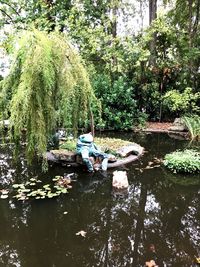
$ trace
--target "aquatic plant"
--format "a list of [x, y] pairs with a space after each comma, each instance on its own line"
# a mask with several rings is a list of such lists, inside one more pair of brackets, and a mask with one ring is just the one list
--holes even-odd
[[200, 152], [190, 149], [186, 149], [182, 151], [176, 151], [165, 155], [164, 161], [164, 165], [175, 173], [177, 172], [192, 173], [199, 172], [200, 170]]
[[30, 163], [36, 151], [40, 155], [46, 150], [48, 138], [57, 126], [69, 128], [73, 128], [74, 133], [77, 129], [80, 122], [83, 125], [90, 115], [92, 105], [98, 102], [92, 90], [87, 72], [81, 59], [76, 51], [67, 40], [66, 36], [55, 32], [49, 33], [39, 31], [35, 29], [31, 29], [20, 36], [18, 43], [19, 47], [16, 52], [15, 59], [11, 68], [10, 73], [3, 82], [0, 97], [0, 112], [4, 113], [4, 118], [10, 118], [10, 133], [16, 145], [18, 144], [23, 130], [25, 130], [25, 140], [27, 143], [27, 155]]
[[18, 200], [22, 200], [22, 201], [30, 199], [40, 199], [51, 198], [59, 196], [59, 195], [68, 193], [68, 189], [72, 188], [71, 183], [71, 178], [70, 178], [72, 174], [71, 174], [66, 177], [60, 176], [56, 176], [52, 179], [53, 183], [49, 184], [45, 184], [38, 187], [38, 183], [41, 183], [42, 181], [36, 178], [32, 178], [28, 181], [24, 183], [17, 184], [13, 184], [12, 187], [13, 190], [4, 189], [0, 190], [1, 195], [0, 196], [1, 199], [5, 199], [9, 197], [10, 190], [13, 194], [13, 198], [15, 198]]
[[185, 116], [182, 118], [184, 123], [185, 123], [186, 127], [187, 127], [190, 134], [191, 139], [194, 140], [200, 140], [200, 116], [196, 115], [192, 115], [190, 116]]

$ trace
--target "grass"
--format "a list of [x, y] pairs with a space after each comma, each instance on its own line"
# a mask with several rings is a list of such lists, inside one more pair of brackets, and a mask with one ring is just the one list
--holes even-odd
[[[101, 150], [101, 151], [109, 153], [114, 153], [115, 151], [123, 146], [130, 145], [128, 144], [132, 144], [132, 142], [126, 141], [121, 139], [113, 138], [102, 138], [96, 137], [95, 139], [95, 143]], [[66, 149], [70, 151], [75, 151], [76, 149], [76, 144], [77, 140], [75, 139], [71, 140], [69, 140], [62, 144], [60, 146], [61, 149]]]

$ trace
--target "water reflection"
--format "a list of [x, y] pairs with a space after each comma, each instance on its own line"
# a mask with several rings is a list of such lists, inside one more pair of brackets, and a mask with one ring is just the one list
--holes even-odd
[[[158, 167], [150, 169], [146, 168], [154, 158], [161, 158], [167, 153], [186, 146], [187, 142], [180, 140], [171, 139], [167, 136], [159, 134], [138, 136], [129, 134], [122, 137], [137, 142], [146, 148], [147, 152], [141, 160], [126, 166], [130, 186], [128, 194], [115, 195], [111, 187], [112, 171], [108, 171], [106, 176], [99, 172], [92, 175], [85, 174], [80, 170], [74, 170], [53, 166], [48, 173], [42, 175], [37, 165], [33, 165], [31, 168], [27, 167], [22, 155], [20, 165], [15, 165], [11, 160], [11, 147], [1, 149], [0, 167], [1, 183], [1, 188], [9, 187], [10, 182], [23, 181], [28, 177], [38, 176], [46, 182], [55, 175], [76, 171], [78, 181], [73, 183], [73, 187], [68, 194], [55, 199], [47, 200], [34, 200], [26, 202], [17, 202], [13, 199], [0, 201], [1, 218], [0, 223], [0, 253], [2, 266], [45, 267], [54, 266], [58, 267], [67, 266], [71, 267], [94, 266], [138, 266], [144, 266], [146, 251], [150, 243], [155, 244], [158, 257], [168, 266], [184, 267], [193, 266], [194, 256], [200, 253], [199, 245], [200, 241], [200, 210], [199, 201], [200, 187], [198, 183], [192, 184], [174, 183], [164, 168]], [[75, 234], [82, 230], [86, 232], [86, 238]], [[200, 178], [198, 175], [193, 178]]]

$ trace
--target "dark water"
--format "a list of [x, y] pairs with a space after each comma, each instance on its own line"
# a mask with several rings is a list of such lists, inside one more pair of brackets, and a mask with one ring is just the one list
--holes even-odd
[[[85, 174], [80, 170], [70, 169], [66, 167], [54, 166], [46, 174], [42, 174], [40, 168], [37, 164], [28, 168], [22, 156], [20, 164], [16, 165], [12, 162], [11, 153], [12, 147], [0, 146], [0, 164], [1, 188], [11, 188], [11, 183], [24, 181], [28, 178], [38, 176], [44, 183], [49, 181], [53, 176], [66, 173], [76, 172], [77, 179], [69, 193], [53, 199], [34, 200], [23, 202], [17, 201], [12, 198], [0, 200], [0, 266], [45, 267], [60, 267], [107, 266], [111, 267], [126, 266], [132, 266], [137, 267], [144, 266], [145, 259], [144, 255], [149, 243], [155, 244], [158, 257], [166, 266], [174, 266], [179, 267], [194, 266], [194, 257], [200, 255], [200, 175], [187, 177], [171, 174], [162, 166], [150, 169], [146, 168], [154, 158], [162, 158], [166, 154], [178, 148], [183, 148], [187, 146], [188, 142], [171, 138], [164, 134], [139, 135], [125, 134], [112, 135], [139, 143], [146, 148], [146, 153], [140, 160], [119, 169], [127, 170], [130, 186], [129, 193], [122, 195], [117, 195], [112, 191], [111, 182], [113, 170], [109, 170], [107, 174], [97, 173], [93, 175]], [[85, 238], [75, 234], [82, 230], [86, 232]]]

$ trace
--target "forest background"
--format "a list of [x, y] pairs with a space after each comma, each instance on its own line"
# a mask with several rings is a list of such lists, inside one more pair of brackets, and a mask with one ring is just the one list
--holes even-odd
[[[152, 121], [171, 121], [175, 118], [189, 113], [191, 115], [200, 114], [200, 29], [199, 25], [200, 7], [200, 0], [170, 0], [166, 1], [148, 0], [70, 0], [66, 1], [56, 0], [0, 0], [0, 27], [1, 39], [0, 43], [1, 55], [0, 67], [5, 73], [7, 64], [12, 61], [12, 55], [16, 47], [15, 36], [23, 30], [27, 30], [34, 26], [37, 30], [43, 30], [49, 33], [58, 31], [62, 33], [67, 33], [69, 39], [82, 58], [87, 69], [96, 97], [101, 100], [102, 110], [102, 117], [94, 116], [96, 128], [103, 129], [129, 130], [138, 125], [143, 126], [147, 120]], [[93, 113], [97, 113], [99, 106], [93, 106]], [[9, 61], [5, 60], [9, 55]], [[4, 79], [3, 74], [0, 79]]]

